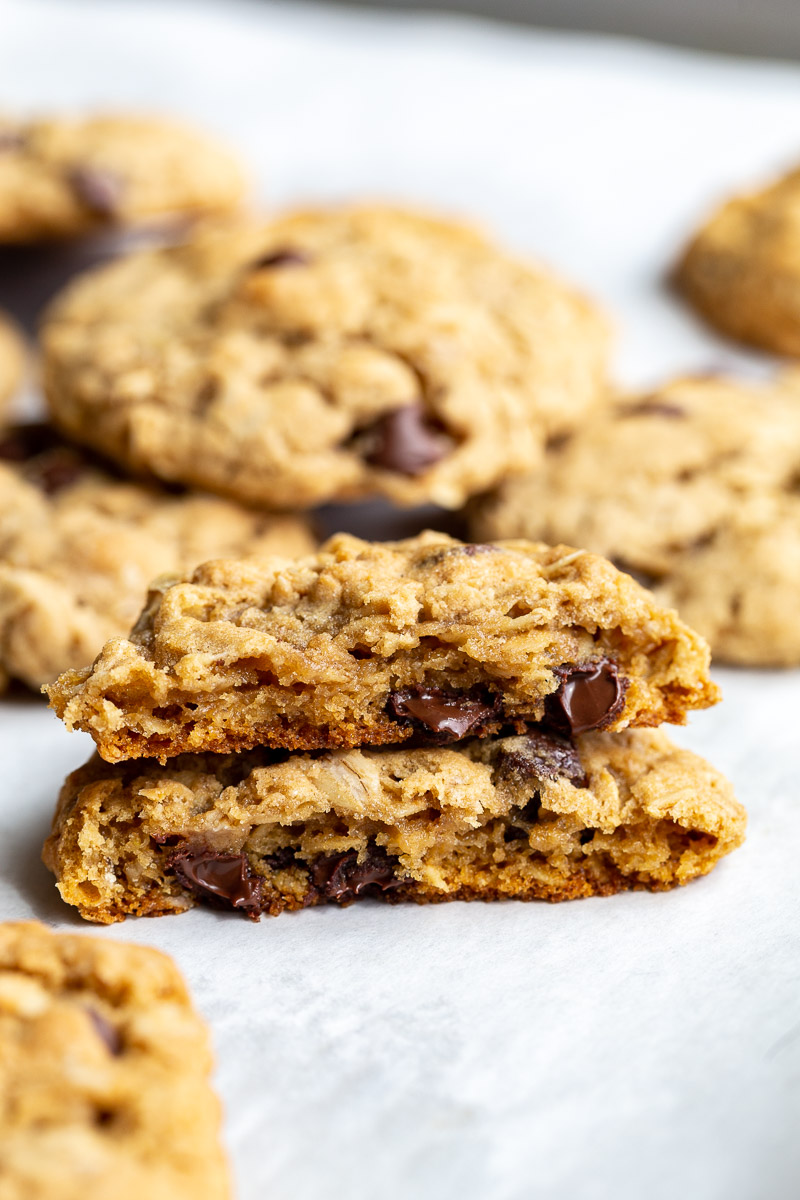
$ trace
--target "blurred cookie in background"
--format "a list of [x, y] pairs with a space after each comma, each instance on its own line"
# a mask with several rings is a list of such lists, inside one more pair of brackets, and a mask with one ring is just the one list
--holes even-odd
[[483, 539], [518, 537], [569, 542], [605, 555], [653, 589], [660, 601], [676, 606], [684, 619], [708, 639], [717, 658], [734, 664], [774, 666], [800, 665], [800, 624], [794, 619], [800, 588], [800, 388], [796, 375], [787, 373], [772, 384], [753, 385], [716, 377], [678, 379], [645, 396], [620, 401], [550, 448], [543, 470], [507, 484], [474, 505], [472, 534]]
[[0, 428], [7, 416], [8, 405], [21, 383], [24, 371], [25, 349], [22, 339], [14, 324], [4, 313], [0, 312]]
[[712, 325], [729, 336], [784, 355], [800, 356], [800, 167], [761, 190], [732, 198], [717, 209], [697, 232], [683, 254], [675, 273], [676, 283], [699, 312]]
[[43, 425], [17, 426], [0, 433], [0, 692], [13, 677], [36, 689], [63, 671], [92, 659], [111, 635], [127, 632], [143, 605], [149, 583], [160, 574], [185, 571], [212, 557], [263, 555], [297, 556], [312, 552], [316, 544], [310, 526], [303, 518], [252, 512], [221, 499], [194, 493], [177, 493], [119, 479], [109, 469]]
[[244, 173], [232, 154], [208, 137], [174, 122], [156, 118], [125, 115], [102, 115], [73, 119], [58, 116], [24, 121], [0, 116], [0, 243], [28, 243], [80, 236], [115, 225], [134, 225], [170, 214], [193, 215], [228, 212], [240, 206], [245, 190]]
[[509, 474], [531, 469], [549, 436], [574, 428], [605, 396], [610, 337], [606, 318], [596, 307], [554, 275], [511, 257], [468, 226], [395, 208], [359, 206], [291, 213], [262, 226], [204, 229], [180, 246], [137, 254], [80, 278], [53, 304], [43, 328], [46, 385], [54, 419], [65, 431], [132, 469], [268, 507], [293, 508], [382, 496], [403, 507], [431, 503], [453, 510]]

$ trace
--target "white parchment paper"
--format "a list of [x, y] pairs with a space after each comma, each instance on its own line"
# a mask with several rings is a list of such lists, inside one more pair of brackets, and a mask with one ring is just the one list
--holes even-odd
[[[179, 918], [134, 921], [95, 933], [156, 945], [175, 955], [213, 1029], [228, 1138], [241, 1200], [317, 1200], [321, 1196], [390, 1200], [606, 1200], [787, 1200], [800, 1194], [800, 940], [798, 933], [800, 806], [800, 673], [718, 670], [726, 701], [675, 735], [729, 773], [751, 814], [748, 843], [709, 878], [674, 894], [633, 895], [554, 906], [516, 904], [389, 908], [370, 903], [250, 923], [199, 909]], [[628, 382], [645, 383], [671, 371], [728, 364], [761, 371], [765, 364], [710, 337], [663, 287], [663, 275], [686, 230], [720, 196], [800, 157], [800, 68], [713, 58], [612, 41], [508, 30], [457, 19], [357, 15], [290, 4], [59, 0], [0, 0], [0, 106], [15, 110], [98, 105], [172, 110], [230, 138], [254, 164], [262, 204], [374, 194], [431, 204], [483, 218], [514, 246], [547, 259], [593, 291], [615, 312], [620, 330], [618, 372]], [[38, 917], [59, 928], [88, 930], [61, 902], [38, 857], [60, 781], [90, 753], [88, 737], [67, 734], [38, 700], [0, 702], [0, 917]]]

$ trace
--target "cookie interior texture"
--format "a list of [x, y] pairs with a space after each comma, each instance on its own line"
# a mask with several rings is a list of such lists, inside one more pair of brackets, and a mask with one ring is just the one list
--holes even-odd
[[543, 468], [534, 475], [511, 481], [473, 507], [473, 536], [486, 538], [525, 537], [571, 542], [606, 556], [651, 587], [658, 601], [672, 606], [709, 641], [715, 658], [745, 665], [788, 666], [800, 664], [800, 623], [785, 618], [800, 596], [800, 375], [788, 372], [771, 384], [748, 384], [717, 377], [678, 379], [647, 395], [622, 400], [550, 450]]
[[616, 734], [589, 733], [572, 740], [541, 733], [463, 742], [456, 747], [341, 751], [316, 755], [281, 756], [261, 750], [233, 756], [185, 755], [160, 768], [155, 762], [105, 763], [97, 756], [67, 779], [44, 856], [64, 899], [90, 920], [107, 924], [127, 916], [177, 913], [199, 901], [254, 917], [325, 903], [345, 904], [371, 896], [392, 902], [506, 898], [560, 900], [641, 888], [662, 890], [706, 873], [744, 838], [745, 815], [724, 778], [695, 754], [675, 748], [661, 731], [631, 730]]
[[109, 115], [73, 119], [57, 117], [26, 121], [0, 117], [0, 243], [26, 243], [78, 236], [115, 224], [125, 225], [168, 215], [191, 215], [229, 212], [239, 207], [245, 188], [243, 172], [231, 154], [208, 137], [180, 125], [156, 118]]
[[605, 394], [609, 339], [608, 323], [595, 307], [554, 276], [512, 258], [463, 225], [376, 205], [290, 214], [265, 226], [205, 229], [181, 246], [135, 255], [82, 277], [55, 302], [43, 329], [46, 386], [55, 419], [71, 434], [135, 469], [271, 507], [293, 508], [382, 494], [399, 504], [435, 503], [451, 509], [512, 471], [526, 470], [538, 459], [545, 437], [573, 427]]
[[227, 1170], [219, 1139], [221, 1109], [210, 1087], [211, 1057], [206, 1029], [193, 1010], [183, 982], [173, 962], [158, 951], [88, 937], [54, 933], [35, 923], [0, 924], [0, 1192], [5, 1200], [120, 1200], [165, 1200], [194, 1195], [214, 1200], [230, 1200]]
[[574, 549], [523, 542], [468, 546], [442, 534], [428, 533], [404, 542], [375, 544], [342, 534], [330, 539], [317, 555], [296, 561], [215, 562], [200, 567], [189, 581], [155, 590], [130, 639], [111, 639], [91, 667], [64, 674], [48, 691], [53, 706], [69, 727], [90, 731], [106, 760], [245, 749], [262, 744], [292, 750], [481, 736], [538, 721], [570, 732], [684, 721], [687, 710], [712, 705], [719, 695], [708, 675], [708, 646], [671, 612], [656, 605], [651, 595], [605, 560]]
[[709, 324], [732, 337], [766, 349], [793, 356], [800, 356], [800, 170], [795, 170], [760, 191], [734, 197], [722, 205], [697, 232], [688, 245], [675, 272], [676, 283]]
[[166, 573], [180, 573], [218, 555], [300, 555], [312, 551], [316, 540], [305, 518], [251, 511], [217, 497], [195, 493], [177, 493], [124, 480], [89, 453], [66, 442], [47, 425], [24, 425], [0, 431], [0, 685], [16, 677], [35, 689], [95, 656], [109, 637], [128, 631], [138, 615], [151, 580]]

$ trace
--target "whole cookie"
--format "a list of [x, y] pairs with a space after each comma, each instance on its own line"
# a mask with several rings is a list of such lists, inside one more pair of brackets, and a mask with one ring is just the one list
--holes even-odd
[[46, 385], [55, 420], [66, 430], [132, 468], [272, 507], [296, 507], [381, 493], [399, 504], [433, 503], [457, 508], [469, 495], [535, 463], [547, 436], [574, 427], [600, 398], [605, 378], [609, 339], [606, 321], [589, 303], [554, 277], [506, 255], [466, 227], [391, 208], [358, 207], [292, 214], [263, 227], [203, 231], [181, 247], [135, 255], [78, 280], [55, 304], [44, 327]]
[[691, 302], [710, 323], [730, 336], [782, 354], [800, 356], [800, 168], [760, 191], [733, 198], [721, 206], [691, 240], [678, 266], [675, 279]]
[[7, 404], [19, 385], [22, 375], [24, 363], [24, 346], [16, 328], [4, 314], [0, 313], [0, 423], [4, 415]]
[[473, 524], [476, 536], [563, 538], [605, 555], [652, 587], [658, 600], [678, 607], [682, 617], [708, 639], [716, 656], [729, 662], [767, 666], [800, 665], [800, 627], [794, 618], [800, 586], [800, 394], [792, 377], [770, 385], [748, 385], [720, 378], [679, 379], [644, 397], [619, 403], [550, 451], [544, 468], [530, 477], [510, 482], [476, 507]]
[[79, 119], [53, 118], [20, 122], [0, 116], [0, 243], [24, 243], [77, 236], [114, 224], [133, 224], [166, 215], [226, 212], [239, 206], [244, 190], [243, 173], [231, 154], [203, 135], [163, 119], [112, 115]]
[[221, 1107], [209, 1084], [212, 1062], [208, 1031], [192, 1005], [184, 981], [172, 960], [153, 948], [71, 934], [60, 934], [33, 922], [0, 924], [0, 1196], [5, 1200], [197, 1200], [231, 1200], [231, 1181], [220, 1139]]
[[180, 572], [207, 559], [230, 554], [292, 556], [312, 552], [315, 543], [306, 521], [291, 516], [274, 517], [244, 509], [220, 498], [194, 494], [178, 495], [116, 479], [97, 463], [44, 426], [16, 426], [0, 435], [0, 689], [12, 676], [35, 688], [55, 678], [62, 671], [94, 657], [109, 636], [127, 631], [135, 620], [152, 579], [166, 572]]

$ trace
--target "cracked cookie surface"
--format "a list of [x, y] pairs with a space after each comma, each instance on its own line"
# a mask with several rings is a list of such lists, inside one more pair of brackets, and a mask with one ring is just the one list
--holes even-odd
[[715, 656], [732, 663], [771, 666], [800, 665], [800, 629], [786, 614], [795, 610], [800, 588], [800, 382], [793, 371], [771, 385], [752, 385], [716, 377], [677, 380], [642, 398], [621, 400], [551, 451], [539, 474], [510, 482], [476, 506], [472, 532], [479, 537], [532, 537], [568, 541], [608, 557], [651, 587], [658, 600], [677, 608], [682, 618], [709, 640]]
[[0, 924], [0, 1195], [6, 1200], [171, 1200], [199, 1195], [210, 1200], [230, 1200], [226, 1162], [220, 1144], [220, 1106], [210, 1087], [211, 1056], [207, 1031], [192, 1007], [184, 982], [171, 959], [156, 950], [78, 935], [57, 934], [36, 923]]
[[207, 559], [229, 554], [291, 555], [311, 552], [315, 543], [309, 526], [303, 518], [270, 515], [245, 509], [216, 497], [194, 493], [179, 495], [118, 479], [90, 455], [67, 443], [45, 425], [25, 425], [0, 431], [0, 689], [13, 677], [36, 689], [95, 656], [109, 637], [128, 631], [139, 613], [152, 579], [167, 572], [182, 573]]
[[456, 509], [469, 495], [538, 460], [545, 437], [574, 427], [604, 395], [609, 342], [606, 320], [589, 302], [547, 272], [513, 259], [467, 227], [391, 208], [364, 207], [290, 214], [265, 226], [204, 230], [182, 246], [132, 256], [76, 281], [52, 307], [43, 331], [46, 385], [55, 420], [73, 436], [136, 469], [272, 507], [300, 507], [379, 494], [405, 506], [429, 502]]
[[289, 750], [397, 743], [413, 739], [456, 740], [540, 721], [573, 731], [684, 721], [687, 710], [713, 705], [719, 695], [708, 675], [708, 646], [637, 583], [603, 559], [568, 547], [514, 541], [501, 545], [466, 545], [442, 534], [426, 533], [401, 543], [369, 543], [343, 533], [330, 539], [315, 556], [292, 561], [214, 562], [201, 567], [186, 581], [156, 589], [129, 639], [112, 638], [90, 668], [65, 673], [49, 690], [52, 705], [70, 727], [90, 731], [106, 760], [155, 755], [162, 759], [187, 751], [229, 751], [267, 744]]
[[162, 119], [110, 114], [79, 119], [53, 118], [25, 121], [0, 116], [0, 243], [24, 243], [79, 236], [115, 225], [130, 225], [167, 216], [188, 216], [230, 212], [238, 207], [245, 189], [242, 171], [229, 152], [198, 132]]
[[457, 747], [340, 751], [318, 756], [275, 756], [264, 750], [229, 756], [185, 755], [160, 768], [154, 761], [108, 765], [97, 756], [67, 779], [44, 856], [64, 899], [89, 920], [106, 924], [131, 915], [166, 915], [202, 902], [254, 917], [326, 903], [346, 904], [365, 897], [422, 902], [462, 899], [568, 899], [642, 888], [661, 890], [703, 875], [744, 839], [745, 815], [728, 782], [702, 759], [673, 745], [661, 731], [630, 730], [619, 733], [586, 733], [572, 741], [540, 733], [462, 743]]
[[726, 335], [784, 355], [800, 356], [800, 169], [796, 169], [759, 191], [733, 197], [718, 208], [692, 238], [676, 269], [676, 283], [704, 318]]

